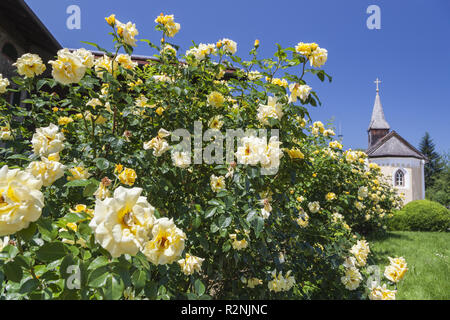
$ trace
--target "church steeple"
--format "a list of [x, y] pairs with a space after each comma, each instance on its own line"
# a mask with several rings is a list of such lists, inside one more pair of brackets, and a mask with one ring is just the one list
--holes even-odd
[[376, 95], [374, 104], [372, 114], [371, 120], [368, 128], [369, 148], [375, 144], [380, 139], [389, 133], [390, 127], [385, 118], [383, 109], [379, 93], [379, 86], [378, 86], [381, 81], [377, 78], [375, 82], [376, 84]]

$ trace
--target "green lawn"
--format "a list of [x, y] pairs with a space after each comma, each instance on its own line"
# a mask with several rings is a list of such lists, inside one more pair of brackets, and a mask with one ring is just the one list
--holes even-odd
[[409, 269], [404, 278], [398, 286], [397, 300], [415, 300], [419, 299], [432, 300], [450, 300], [450, 233], [434, 232], [421, 232], [395, 231], [387, 233], [387, 236], [369, 239], [370, 246], [375, 262], [381, 269], [381, 273], [384, 273], [384, 268], [389, 262], [387, 257], [402, 256], [406, 259]]

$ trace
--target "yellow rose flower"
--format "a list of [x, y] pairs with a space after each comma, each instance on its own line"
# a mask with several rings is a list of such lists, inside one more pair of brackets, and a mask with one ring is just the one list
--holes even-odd
[[67, 223], [66, 226], [67, 227], [76, 232], [78, 229], [78, 228], [77, 224], [73, 223]]
[[186, 255], [185, 259], [181, 259], [177, 261], [181, 268], [182, 272], [186, 275], [190, 275], [196, 272], [200, 272], [202, 263], [205, 259], [197, 257], [186, 253]]
[[306, 85], [301, 85], [298, 83], [294, 83], [289, 85], [289, 89], [291, 93], [289, 99], [289, 103], [291, 103], [296, 102], [299, 97], [301, 101], [305, 102], [306, 100], [309, 96], [310, 92], [312, 89], [310, 86]]
[[156, 220], [151, 233], [153, 238], [145, 244], [142, 251], [149, 261], [156, 265], [169, 264], [173, 263], [180, 257], [185, 246], [186, 235], [181, 229], [177, 228], [172, 219], [162, 218]]
[[77, 204], [74, 209], [69, 209], [69, 211], [73, 213], [86, 212], [86, 210], [88, 210], [86, 205], [82, 204]]
[[106, 22], [111, 26], [114, 26], [116, 22], [115, 15], [116, 14], [112, 14], [108, 17], [105, 17]]
[[87, 169], [82, 166], [79, 166], [69, 169], [69, 171], [72, 175], [73, 176], [68, 176], [67, 179], [68, 181], [77, 180], [81, 180], [88, 179], [91, 175], [88, 171]]
[[7, 78], [3, 78], [3, 76], [4, 75], [0, 74], [0, 94], [5, 93], [6, 91], [6, 89], [10, 84], [9, 80]]
[[302, 208], [299, 209], [301, 209], [300, 212], [301, 212], [299, 216], [296, 220], [297, 224], [301, 227], [304, 228], [308, 226], [309, 222], [309, 218], [308, 214], [304, 212]]
[[58, 124], [61, 125], [67, 125], [67, 124], [72, 122], [75, 121], [71, 118], [69, 117], [62, 117], [58, 118]]
[[47, 127], [36, 128], [36, 132], [33, 136], [31, 141], [33, 148], [34, 153], [41, 156], [46, 156], [53, 153], [57, 153], [63, 150], [64, 148], [63, 142], [65, 138], [63, 133], [59, 132], [59, 128], [55, 124], [51, 124]]
[[260, 285], [264, 282], [260, 279], [256, 278], [251, 278], [247, 280], [247, 287], [251, 288], [255, 288], [258, 285]]
[[331, 148], [338, 149], [342, 149], [343, 146], [337, 141], [333, 141], [329, 142], [329, 147]]
[[286, 151], [291, 159], [304, 159], [304, 155], [300, 150], [296, 148], [291, 148], [293, 149], [286, 149]]
[[406, 262], [404, 258], [403, 257], [397, 258], [393, 258], [389, 257], [390, 262], [391, 264], [385, 268], [385, 270], [384, 274], [386, 278], [392, 282], [397, 283], [402, 279], [408, 270]]
[[211, 189], [215, 192], [219, 192], [223, 190], [225, 190], [225, 177], [223, 176], [215, 177], [217, 176], [213, 175], [210, 178], [210, 183]]
[[66, 167], [60, 163], [56, 161], [52, 161], [44, 157], [42, 157], [41, 161], [34, 161], [29, 164], [26, 171], [30, 173], [38, 179], [42, 181], [44, 186], [49, 186], [55, 181], [62, 177], [64, 175], [64, 171]]
[[119, 54], [116, 59], [117, 62], [124, 68], [130, 70], [134, 69], [138, 64], [137, 62], [133, 62], [131, 58], [132, 57], [127, 54]]
[[331, 193], [327, 193], [325, 197], [326, 200], [329, 201], [335, 200], [337, 198], [335, 193], [329, 192]]
[[93, 195], [97, 198], [95, 199], [103, 200], [109, 197], [110, 197], [110, 192], [106, 185], [102, 182], [101, 181], [98, 188]]
[[345, 286], [348, 290], [354, 290], [358, 288], [360, 283], [362, 280], [362, 276], [359, 271], [356, 267], [351, 267], [346, 269], [345, 274], [342, 278], [341, 276], [341, 281]]
[[123, 165], [121, 164], [116, 164], [114, 172], [117, 173], [121, 173], [123, 170]]
[[1, 127], [0, 128], [0, 139], [3, 140], [13, 140], [14, 138], [11, 131], [9, 124], [5, 125], [7, 126]]
[[397, 290], [390, 290], [386, 288], [386, 284], [383, 284], [383, 286], [376, 286], [372, 288], [369, 294], [369, 299], [372, 300], [395, 300], [396, 296]]
[[217, 115], [210, 119], [209, 123], [208, 124], [209, 128], [214, 129], [220, 130], [224, 123], [221, 119], [222, 119], [222, 117], [221, 115]]
[[13, 65], [17, 67], [17, 71], [19, 75], [24, 76], [27, 78], [33, 78], [38, 75], [40, 75], [46, 70], [46, 66], [43, 63], [41, 58], [36, 54], [32, 54], [28, 53], [21, 56]]
[[317, 49], [313, 51], [310, 57], [310, 65], [316, 67], [321, 67], [327, 60], [328, 53], [326, 49], [321, 48], [317, 48]]
[[[247, 248], [248, 244], [247, 240], [244, 238], [240, 240], [237, 240], [237, 235], [235, 234], [229, 234], [229, 237], [232, 241], [233, 239], [232, 246], [234, 249], [239, 251], [240, 250]], [[238, 230], [237, 232], [239, 232]]]
[[169, 135], [171, 133], [164, 129], [160, 129], [157, 136], [153, 138], [149, 141], [148, 142], [144, 142], [143, 146], [144, 150], [153, 149], [153, 155], [157, 157], [159, 157], [164, 153], [169, 150], [170, 150], [170, 146], [166, 140], [164, 138]]
[[269, 118], [281, 120], [284, 114], [283, 111], [282, 104], [278, 102], [278, 98], [276, 97], [269, 96], [268, 99], [267, 105], [261, 104], [259, 104], [257, 116], [258, 120], [263, 124], [265, 125], [269, 125]]
[[118, 177], [121, 183], [131, 186], [134, 184], [135, 180], [137, 177], [136, 173], [133, 169], [127, 168], [125, 168], [119, 175]]
[[54, 79], [62, 84], [67, 85], [73, 83], [78, 83], [82, 79], [85, 74], [86, 70], [86, 66], [82, 62], [78, 55], [72, 53], [67, 49], [62, 49], [57, 52], [58, 58], [56, 61], [49, 61], [53, 68], [52, 75]]
[[179, 32], [180, 28], [180, 24], [174, 22], [174, 16], [172, 15], [164, 15], [162, 12], [155, 20], [156, 23], [163, 25], [166, 29], [165, 34], [170, 37], [174, 37], [175, 34]]
[[229, 53], [230, 54], [235, 54], [237, 50], [237, 44], [235, 41], [225, 38], [223, 39], [218, 41], [217, 45], [218, 49], [219, 47], [223, 47], [225, 52]]
[[131, 22], [126, 22], [128, 23], [124, 24], [117, 20], [115, 20], [115, 21], [117, 25], [117, 31], [120, 37], [122, 37], [124, 42], [128, 45], [131, 46], [136, 47], [136, 42], [137, 40], [135, 38], [139, 33], [136, 27], [136, 25]]
[[320, 208], [320, 205], [318, 201], [316, 201], [308, 203], [308, 207], [311, 213], [315, 213], [319, 212]]
[[274, 78], [270, 81], [270, 79], [271, 78], [266, 78], [267, 81], [269, 81], [273, 84], [276, 85], [287, 88], [288, 86], [288, 82], [284, 79]]
[[155, 220], [154, 215], [155, 208], [149, 204], [146, 197], [141, 196], [142, 188], [132, 188], [130, 189], [119, 186], [114, 192], [113, 197], [102, 200], [96, 199], [94, 215], [89, 225], [93, 231], [97, 242], [115, 258], [125, 254], [133, 255], [137, 254], [148, 240]]
[[83, 65], [87, 68], [92, 68], [94, 65], [95, 58], [93, 54], [89, 51], [84, 48], [81, 48], [73, 52], [75, 55], [79, 57]]
[[290, 276], [291, 272], [291, 270], [288, 271], [285, 276], [283, 276], [281, 271], [277, 276], [276, 270], [272, 270], [272, 275], [273, 279], [272, 280], [268, 282], [268, 287], [270, 291], [279, 292], [284, 291], [288, 291], [292, 288], [295, 283], [295, 278], [292, 276]]
[[36, 178], [30, 173], [17, 169], [10, 170], [5, 164], [0, 170], [0, 236], [10, 235], [28, 227], [30, 223], [36, 221], [41, 215], [44, 204], [44, 197], [40, 189], [42, 186], [42, 181]]
[[162, 115], [165, 110], [163, 107], [158, 107], [155, 112], [160, 116]]
[[[97, 77], [102, 78], [103, 78], [103, 72], [107, 72], [111, 74], [113, 73], [113, 67], [114, 69], [114, 75], [116, 75], [118, 71], [117, 64], [118, 64], [117, 60], [112, 61], [112, 59], [106, 55], [105, 55], [100, 58], [96, 59], [94, 63], [94, 67]], [[108, 93], [108, 89], [109, 85], [104, 84], [104, 85], [101, 90], [103, 95], [105, 95]]]
[[224, 96], [219, 92], [215, 91], [213, 91], [208, 95], [207, 100], [208, 104], [214, 107], [220, 107], [224, 104], [225, 100]]

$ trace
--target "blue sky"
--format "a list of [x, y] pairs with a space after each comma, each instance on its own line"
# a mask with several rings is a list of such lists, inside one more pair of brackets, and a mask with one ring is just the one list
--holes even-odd
[[[121, 22], [133, 21], [140, 32], [138, 37], [158, 42], [161, 35], [154, 30], [154, 19], [160, 13], [173, 14], [182, 27], [172, 42], [180, 45], [183, 53], [191, 45], [191, 41], [209, 43], [225, 37], [235, 40], [238, 44], [237, 54], [245, 58], [255, 39], [260, 39], [260, 57], [270, 57], [275, 50], [275, 42], [285, 46], [294, 46], [299, 42], [315, 42], [329, 51], [328, 60], [324, 67], [325, 71], [334, 77], [332, 83], [323, 83], [311, 78], [310, 84], [318, 93], [323, 105], [311, 111], [312, 119], [325, 121], [333, 118], [337, 128], [342, 127], [345, 148], [367, 148], [367, 130], [375, 96], [375, 78], [381, 78], [380, 94], [386, 118], [391, 127], [416, 147], [425, 131], [429, 132], [439, 152], [450, 152], [449, 132], [450, 124], [450, 0], [341, 0], [317, 0], [313, 1], [291, 0], [266, 1], [242, 0], [215, 1], [197, 0], [148, 1], [140, 0], [25, 0], [62, 46], [71, 48], [88, 47], [79, 41], [95, 42], [106, 48], [112, 48], [111, 38], [107, 34], [110, 30], [103, 18], [114, 12]], [[66, 26], [67, 15], [66, 10], [69, 5], [78, 5], [81, 10], [81, 30], [69, 30]], [[377, 4], [381, 10], [381, 30], [369, 30], [366, 25], [368, 5]], [[134, 53], [142, 55], [155, 54], [145, 43], [141, 43]]]

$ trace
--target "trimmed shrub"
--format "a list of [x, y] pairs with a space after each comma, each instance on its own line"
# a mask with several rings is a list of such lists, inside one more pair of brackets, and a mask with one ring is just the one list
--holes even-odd
[[409, 203], [400, 210], [395, 212], [389, 224], [391, 230], [404, 231], [450, 231], [450, 210], [449, 210], [439, 203], [427, 200], [417, 200]]

